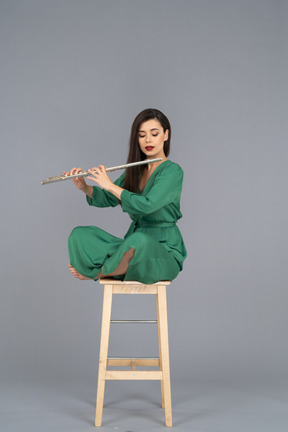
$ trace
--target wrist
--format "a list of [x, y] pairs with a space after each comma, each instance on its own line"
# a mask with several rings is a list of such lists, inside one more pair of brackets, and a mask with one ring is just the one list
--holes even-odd
[[108, 187], [110, 188], [106, 190], [111, 193], [115, 196], [120, 200], [121, 194], [121, 193], [123, 190], [122, 188], [112, 183], [112, 185]]
[[108, 192], [113, 194], [114, 189], [115, 185], [113, 183], [107, 187], [106, 190]]
[[93, 187], [86, 184], [85, 183], [85, 187], [84, 185], [80, 190], [87, 195], [91, 196], [89, 195], [91, 195], [91, 190], [93, 194]]

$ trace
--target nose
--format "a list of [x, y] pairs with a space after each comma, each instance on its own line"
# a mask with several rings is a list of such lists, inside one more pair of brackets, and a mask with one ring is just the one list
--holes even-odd
[[150, 142], [151, 140], [150, 134], [147, 134], [146, 137], [146, 142]]

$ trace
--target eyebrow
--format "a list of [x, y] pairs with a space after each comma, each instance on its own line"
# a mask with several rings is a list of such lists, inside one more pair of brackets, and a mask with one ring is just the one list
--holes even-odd
[[[157, 128], [152, 128], [154, 129], [150, 129], [150, 131], [158, 130], [159, 132], [159, 129]], [[146, 132], [142, 130], [141, 130], [138, 131], [144, 133]]]

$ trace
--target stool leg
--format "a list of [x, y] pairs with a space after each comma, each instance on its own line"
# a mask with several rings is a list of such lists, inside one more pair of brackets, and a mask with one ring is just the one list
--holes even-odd
[[[159, 315], [159, 309], [158, 298], [158, 294], [156, 294], [156, 301], [157, 319], [158, 337], [159, 352], [159, 356], [160, 370], [163, 371], [162, 363], [162, 359], [161, 342], [160, 332]], [[165, 406], [164, 395], [163, 384], [163, 380], [160, 381], [161, 385], [161, 390], [162, 408], [166, 407]]]
[[162, 368], [163, 378], [163, 384], [164, 400], [165, 414], [166, 426], [172, 427], [172, 417], [171, 394], [170, 374], [169, 353], [168, 326], [167, 313], [166, 286], [158, 286], [158, 308], [160, 333], [160, 343]]
[[111, 314], [112, 302], [112, 285], [104, 285], [103, 308], [102, 315], [101, 338], [100, 346], [99, 363], [98, 379], [97, 394], [96, 407], [95, 426], [101, 426], [102, 422], [103, 404], [104, 400], [105, 382], [107, 363], [108, 350], [110, 327]]

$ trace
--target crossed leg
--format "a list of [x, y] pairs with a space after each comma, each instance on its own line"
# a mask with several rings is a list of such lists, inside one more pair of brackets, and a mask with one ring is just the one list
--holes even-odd
[[[127, 252], [125, 252], [120, 263], [116, 269], [111, 273], [107, 275], [103, 276], [102, 269], [96, 277], [95, 279], [101, 278], [104, 277], [111, 277], [126, 274], [129, 267], [129, 263], [134, 256], [135, 250], [135, 249], [131, 247]], [[69, 265], [69, 269], [73, 276], [81, 280], [94, 280], [80, 274], [73, 266]]]

